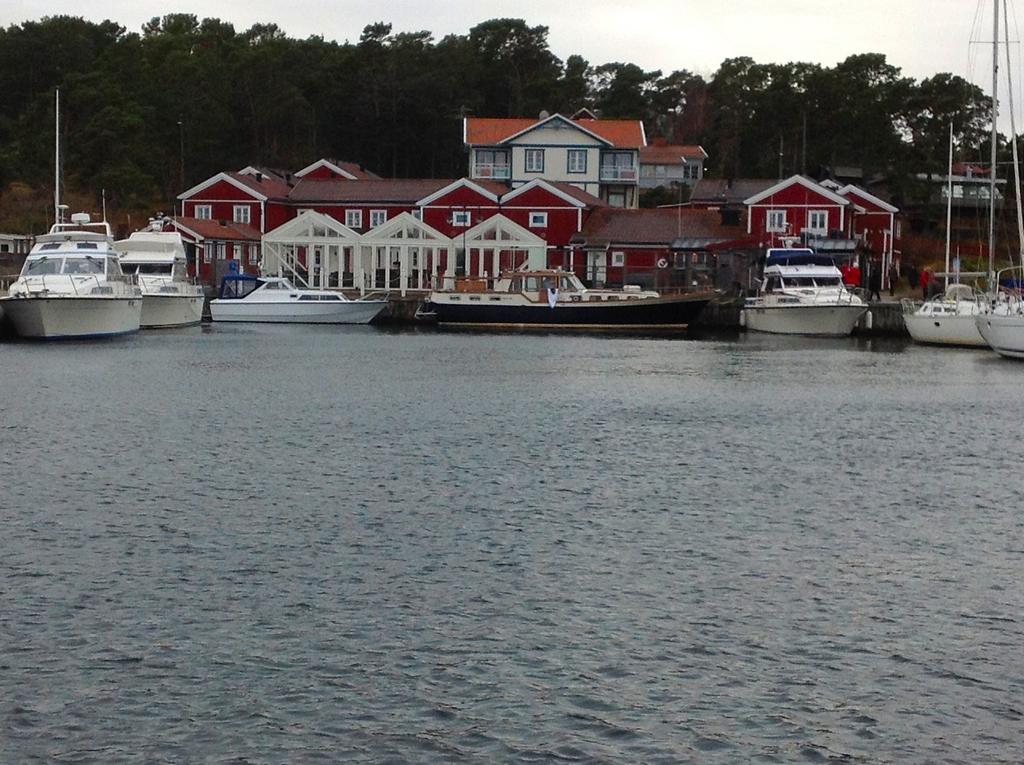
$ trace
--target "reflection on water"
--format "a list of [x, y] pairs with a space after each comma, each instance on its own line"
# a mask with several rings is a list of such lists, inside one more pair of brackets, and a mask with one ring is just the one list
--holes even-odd
[[1024, 532], [1018, 511], [1020, 379], [1024, 367], [983, 352], [921, 348], [890, 340], [818, 340], [749, 334], [679, 340], [556, 335], [518, 336], [345, 328], [232, 325], [153, 333], [115, 342], [0, 345], [0, 379], [9, 401], [0, 429], [6, 490], [0, 506], [0, 693], [5, 709], [0, 761], [475, 762], [485, 761], [708, 762], [1018, 762], [1024, 744], [1020, 661]]

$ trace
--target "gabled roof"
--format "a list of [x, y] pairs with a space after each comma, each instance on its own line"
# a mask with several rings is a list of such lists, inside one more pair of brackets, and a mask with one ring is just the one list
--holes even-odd
[[311, 210], [300, 211], [298, 215], [265, 234], [264, 241], [269, 242], [293, 242], [302, 241], [307, 239], [321, 241], [325, 238], [333, 237], [337, 239], [353, 241], [358, 240], [360, 235], [331, 216]]
[[357, 163], [326, 158], [322, 158], [295, 173], [295, 178], [301, 178], [316, 169], [324, 167], [342, 178], [353, 180], [376, 179], [380, 178], [376, 174], [366, 170]]
[[426, 206], [459, 188], [468, 188], [479, 194], [493, 203], [497, 204], [500, 194], [506, 187], [502, 184], [497, 184], [493, 182], [483, 182], [462, 178], [454, 181], [418, 201], [417, 206]]
[[422, 199], [453, 183], [452, 179], [372, 179], [355, 181], [339, 179], [315, 179], [303, 178], [293, 187], [288, 196], [289, 201], [303, 203], [325, 202], [330, 203], [386, 203], [415, 205]]
[[722, 225], [719, 212], [691, 208], [657, 209], [628, 209], [608, 207], [593, 211], [580, 232], [573, 236], [571, 241], [578, 244], [599, 246], [614, 245], [666, 245], [683, 238], [691, 243], [699, 242], [704, 246], [718, 245], [746, 240], [748, 236], [743, 225]]
[[555, 114], [542, 119], [524, 118], [464, 118], [464, 142], [471, 146], [488, 146], [504, 144], [528, 132], [557, 120], [595, 138], [599, 142], [613, 148], [637, 148], [647, 145], [642, 122], [638, 120], [600, 120], [587, 118], [575, 120], [559, 114]]
[[795, 184], [801, 185], [808, 190], [821, 196], [837, 204], [846, 205], [851, 201], [823, 187], [812, 180], [800, 175], [794, 175], [789, 178], [779, 182], [759, 193], [744, 200], [744, 204], [752, 206]]
[[671, 165], [682, 164], [683, 160], [700, 160], [709, 158], [707, 153], [700, 145], [676, 145], [655, 144], [640, 148], [639, 158], [640, 164], [660, 164]]
[[275, 174], [267, 175], [257, 170], [258, 174], [228, 173], [229, 176], [247, 186], [266, 199], [285, 199], [291, 187], [289, 182]]
[[177, 217], [170, 222], [176, 229], [190, 235], [196, 240], [207, 239], [239, 241], [261, 241], [261, 234], [259, 230], [249, 225], [231, 222], [222, 223], [216, 220], [211, 220], [188, 217]]
[[849, 184], [837, 190], [836, 193], [844, 197], [851, 196], [856, 196], [876, 206], [889, 213], [895, 213], [900, 212], [898, 208], [861, 188], [853, 184]]
[[220, 182], [226, 182], [235, 187], [239, 190], [251, 196], [260, 201], [265, 201], [268, 197], [246, 181], [242, 180], [245, 176], [223, 172], [220, 172], [182, 193], [177, 196], [178, 200], [185, 200], [206, 189]]
[[506, 203], [531, 190], [541, 188], [570, 204], [581, 208], [593, 205], [587, 199], [596, 201], [597, 205], [604, 205], [605, 203], [589, 194], [566, 183], [556, 183], [537, 178], [504, 194], [501, 198], [502, 203]]

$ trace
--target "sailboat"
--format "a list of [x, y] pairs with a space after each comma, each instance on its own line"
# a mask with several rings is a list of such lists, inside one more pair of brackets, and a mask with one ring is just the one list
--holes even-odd
[[[1010, 289], [1003, 291], [998, 290], [1004, 273], [1018, 271], [1019, 268], [1006, 269], [996, 274], [994, 266], [995, 239], [994, 234], [994, 195], [996, 152], [996, 102], [995, 87], [997, 82], [998, 52], [993, 54], [993, 106], [991, 191], [990, 208], [989, 251], [989, 275], [990, 291], [985, 304], [975, 319], [977, 329], [986, 342], [995, 352], [1004, 357], [1024, 359], [1024, 299], [1021, 292], [1019, 279], [1012, 281]], [[1024, 216], [1021, 209], [1020, 192], [1021, 187], [1012, 96], [1012, 84], [1009, 89], [1010, 101], [1011, 130], [1016, 189], [1018, 233], [1019, 240], [1024, 246]], [[994, 0], [994, 50], [998, 51], [999, 0]], [[1008, 66], [1009, 71], [1009, 53], [1007, 52]], [[1008, 19], [1004, 27], [1008, 29]]]
[[975, 319], [979, 312], [981, 295], [969, 286], [959, 283], [949, 284], [951, 231], [951, 216], [953, 192], [952, 172], [953, 162], [953, 126], [951, 122], [949, 141], [949, 157], [947, 177], [947, 195], [944, 292], [919, 305], [913, 301], [904, 299], [902, 303], [904, 323], [909, 334], [916, 343], [973, 347], [986, 347], [986, 342], [977, 328]]

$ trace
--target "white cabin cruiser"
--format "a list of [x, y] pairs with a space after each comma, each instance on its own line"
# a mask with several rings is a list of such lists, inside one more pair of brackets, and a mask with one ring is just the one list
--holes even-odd
[[809, 248], [771, 248], [767, 250], [764, 274], [757, 295], [746, 300], [743, 313], [743, 322], [748, 330], [770, 333], [824, 336], [845, 336], [850, 334], [857, 322], [868, 309], [867, 304], [844, 286], [840, 272], [831, 257], [817, 254]]
[[140, 289], [124, 277], [115, 251], [109, 225], [105, 222], [92, 223], [86, 213], [72, 215], [72, 223], [55, 223], [48, 233], [37, 238], [37, 242], [27, 257], [19, 277], [9, 288], [8, 296], [1, 299], [4, 313], [21, 337], [42, 339], [102, 337], [132, 333], [140, 328], [142, 297]]
[[184, 246], [180, 234], [153, 228], [132, 233], [128, 239], [115, 242], [114, 247], [120, 257], [121, 266], [126, 276], [134, 277], [143, 294], [141, 328], [164, 328], [194, 325], [201, 321], [204, 298], [202, 287], [189, 280]]
[[336, 291], [297, 288], [285, 277], [259, 277], [238, 274], [223, 278], [218, 298], [210, 301], [211, 318], [216, 322], [314, 323], [321, 324], [368, 324], [385, 309], [388, 300], [363, 298], [353, 300]]
[[987, 345], [976, 325], [976, 319], [980, 311], [981, 295], [968, 285], [951, 283], [942, 294], [920, 304], [906, 299], [902, 301], [904, 322], [908, 332], [916, 343], [973, 347], [983, 347]]

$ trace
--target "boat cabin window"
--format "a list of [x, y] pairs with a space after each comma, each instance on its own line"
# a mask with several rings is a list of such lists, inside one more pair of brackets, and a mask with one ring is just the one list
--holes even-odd
[[116, 257], [108, 257], [106, 260], [106, 274], [108, 280], [119, 281], [124, 281], [124, 277], [120, 265], [119, 259]]
[[252, 279], [225, 279], [222, 285], [220, 297], [228, 299], [239, 299], [247, 296], [258, 288], [262, 284], [258, 280]]
[[818, 287], [839, 287], [841, 283], [840, 277], [826, 277], [820, 276], [813, 279]]
[[76, 245], [77, 249], [89, 249], [94, 250], [98, 249], [97, 243], [93, 242], [78, 242]]
[[60, 243], [48, 243], [41, 245], [40, 249], [49, 251], [50, 250], [56, 250], [60, 248]]
[[135, 274], [161, 276], [170, 276], [172, 273], [172, 264], [166, 263], [126, 263], [122, 261], [121, 265], [123, 273], [128, 274]]
[[765, 292], [772, 292], [781, 289], [781, 281], [780, 277], [776, 276], [770, 276], [767, 280], [765, 288]]
[[286, 286], [278, 282], [268, 282], [262, 285], [264, 290], [283, 290], [288, 288]]
[[92, 257], [85, 256], [83, 257], [66, 257], [63, 273], [67, 275], [104, 275], [104, 260]]
[[313, 294], [309, 295], [300, 295], [298, 299], [301, 301], [337, 301], [341, 299], [339, 295], [331, 294], [322, 294], [320, 295]]
[[174, 279], [182, 281], [188, 281], [186, 262], [177, 261], [172, 264], [171, 274]]
[[36, 260], [26, 260], [21, 273], [22, 276], [38, 276], [59, 274], [63, 264], [63, 258], [48, 258], [44, 257]]

